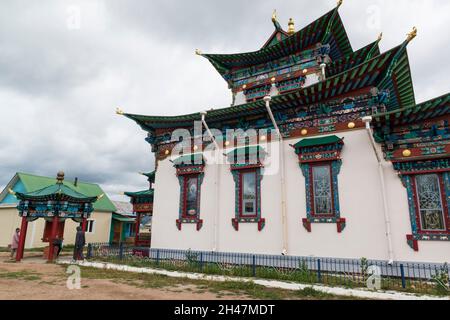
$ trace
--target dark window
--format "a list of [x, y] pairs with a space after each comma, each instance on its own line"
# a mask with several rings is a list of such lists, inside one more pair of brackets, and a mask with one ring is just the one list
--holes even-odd
[[242, 190], [241, 203], [242, 208], [241, 215], [244, 217], [253, 216], [257, 216], [257, 206], [256, 204], [257, 196], [256, 179], [257, 181], [256, 171], [252, 171], [248, 172], [241, 172], [241, 186]]
[[328, 165], [313, 166], [311, 167], [312, 189], [313, 214], [318, 216], [327, 215], [333, 215], [335, 214], [333, 206], [333, 198], [332, 183], [331, 166], [327, 164]]
[[198, 205], [199, 194], [198, 185], [198, 176], [185, 176], [184, 192], [185, 202], [184, 200], [185, 205], [184, 214], [185, 217], [191, 217], [193, 218], [197, 216], [199, 210]]

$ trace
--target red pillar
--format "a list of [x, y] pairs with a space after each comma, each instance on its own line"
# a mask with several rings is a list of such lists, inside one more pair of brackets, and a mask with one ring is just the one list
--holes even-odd
[[135, 246], [139, 245], [138, 244], [140, 229], [141, 215], [140, 213], [136, 213], [137, 215], [135, 223]]
[[87, 226], [87, 219], [85, 218], [83, 218], [81, 228], [82, 226], [82, 231], [85, 232], [86, 232]]
[[53, 218], [52, 225], [50, 240], [49, 253], [48, 257], [48, 261], [51, 262], [53, 261], [54, 253], [54, 246], [53, 242], [57, 235], [58, 229], [58, 216], [55, 215]]
[[23, 257], [24, 253], [25, 242], [26, 238], [28, 222], [26, 217], [22, 217], [21, 227], [20, 232], [18, 248], [16, 254], [16, 261], [19, 262], [20, 262]]

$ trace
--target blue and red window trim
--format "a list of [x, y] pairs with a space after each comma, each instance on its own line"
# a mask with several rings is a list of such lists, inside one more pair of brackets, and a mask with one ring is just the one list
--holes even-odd
[[[234, 150], [228, 154], [228, 159], [231, 163], [230, 168], [235, 184], [235, 216], [232, 220], [232, 225], [235, 230], [239, 232], [239, 224], [244, 223], [256, 223], [260, 232], [265, 228], [266, 223], [266, 219], [262, 218], [261, 209], [261, 182], [263, 178], [263, 171], [264, 166], [262, 162], [266, 154], [262, 147], [257, 146], [255, 147], [251, 147], [239, 148]], [[243, 201], [243, 175], [247, 173], [253, 173], [256, 175], [255, 180], [256, 206], [255, 210], [256, 214], [251, 216], [245, 215], [243, 213], [244, 209], [242, 205]]]
[[[450, 241], [450, 210], [449, 206], [450, 194], [450, 166], [448, 160], [436, 160], [405, 162], [394, 162], [394, 169], [398, 172], [404, 186], [407, 190], [411, 229], [412, 233], [406, 235], [407, 244], [415, 251], [419, 252], [419, 241]], [[422, 227], [416, 184], [416, 177], [422, 175], [427, 175], [430, 174], [435, 174], [438, 176], [441, 195], [442, 206], [444, 213], [444, 224], [446, 230], [438, 231], [424, 230]]]
[[[176, 221], [176, 226], [180, 232], [183, 224], [196, 224], [196, 230], [199, 231], [202, 229], [204, 220], [200, 219], [201, 207], [201, 186], [203, 182], [204, 176], [204, 171], [205, 165], [202, 164], [198, 165], [175, 165], [180, 186], [179, 218]], [[187, 186], [188, 181], [193, 178], [196, 179], [197, 185], [197, 210], [195, 216], [189, 216], [187, 213], [187, 197], [188, 193]]]
[[[301, 219], [304, 227], [308, 232], [312, 232], [312, 224], [336, 224], [338, 233], [342, 233], [345, 228], [347, 223], [346, 219], [341, 217], [339, 197], [339, 191], [338, 178], [342, 165], [341, 154], [344, 144], [343, 140], [336, 137], [335, 141], [331, 143], [320, 144], [320, 139], [309, 139], [312, 143], [305, 143], [303, 147], [300, 143], [294, 146], [296, 154], [298, 155], [300, 168], [305, 178], [306, 196], [306, 218]], [[329, 214], [316, 214], [315, 207], [313, 173], [313, 169], [319, 166], [325, 166], [329, 168], [330, 172], [331, 186], [331, 196], [332, 212]], [[318, 144], [314, 144], [314, 140], [318, 140]]]

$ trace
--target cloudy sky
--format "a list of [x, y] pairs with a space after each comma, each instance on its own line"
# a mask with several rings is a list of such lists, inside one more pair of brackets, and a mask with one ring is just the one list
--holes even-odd
[[[308, 1], [304, 0], [113, 0], [42, 0], [38, 1], [0, 0], [0, 187], [4, 186], [17, 171], [54, 176], [58, 170], [64, 170], [69, 178], [78, 177], [83, 180], [100, 183], [113, 198], [117, 198], [120, 191], [146, 188], [146, 181], [136, 172], [153, 170], [154, 160], [149, 145], [144, 141], [145, 133], [131, 121], [114, 114], [117, 106], [130, 113], [157, 115], [176, 115], [229, 105], [231, 100], [226, 84], [205, 59], [193, 54], [196, 47], [207, 53], [232, 53], [258, 50], [273, 31], [271, 16], [273, 9], [277, 9], [280, 22], [285, 27], [290, 16], [295, 19], [297, 29], [308, 24], [335, 6], [335, 0]], [[355, 50], [375, 40], [380, 32], [385, 32], [381, 47], [383, 51], [401, 43], [413, 26], [417, 26], [420, 35], [408, 46], [417, 101], [420, 102], [450, 92], [448, 79], [450, 50], [448, 43], [450, 0], [345, 0], [340, 11], [352, 45]]]

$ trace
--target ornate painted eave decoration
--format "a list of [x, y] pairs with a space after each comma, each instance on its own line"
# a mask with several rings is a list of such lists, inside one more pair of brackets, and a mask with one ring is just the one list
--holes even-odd
[[292, 146], [299, 157], [300, 163], [307, 163], [327, 161], [331, 161], [340, 160], [340, 153], [344, 144], [343, 139], [334, 135], [325, 137], [308, 139], [304, 139]]
[[248, 147], [237, 148], [228, 153], [227, 156], [228, 160], [231, 164], [231, 169], [234, 170], [249, 168], [254, 167], [263, 167], [263, 161], [267, 153], [261, 146], [246, 146]]
[[225, 77], [228, 72], [234, 68], [239, 68], [268, 62], [303, 50], [311, 46], [320, 42], [325, 38], [331, 43], [331, 50], [330, 55], [334, 61], [353, 52], [351, 45], [338, 11], [339, 5], [337, 7], [299, 31], [275, 44], [254, 52], [234, 54], [199, 54], [209, 60], [220, 74]]
[[20, 217], [27, 217], [29, 221], [33, 221], [39, 218], [50, 218], [57, 216], [62, 219], [71, 218], [79, 222], [84, 218], [88, 218], [93, 210], [93, 204], [104, 196], [102, 195], [95, 197], [88, 197], [64, 185], [64, 173], [59, 172], [56, 183], [42, 189], [27, 193], [15, 192], [15, 195], [20, 201], [17, 207]]
[[390, 126], [406, 125], [411, 123], [418, 122], [447, 115], [450, 111], [450, 93], [441, 96], [416, 105], [409, 106], [396, 110], [381, 114], [377, 114], [374, 118], [376, 127], [386, 125]]
[[331, 62], [327, 67], [327, 76], [330, 77], [341, 73], [365, 62], [381, 54], [379, 47], [379, 40], [378, 40], [358, 50], [353, 53], [341, 58], [341, 59]]
[[19, 200], [26, 201], [62, 201], [75, 202], [79, 203], [84, 202], [93, 203], [97, 201], [99, 197], [88, 197], [74, 190], [63, 184], [56, 184], [33, 192], [25, 193], [16, 192], [16, 196]]
[[391, 61], [389, 66], [385, 72], [377, 87], [381, 90], [387, 90], [393, 93], [392, 97], [387, 105], [389, 111], [407, 106], [412, 106], [416, 104], [408, 55], [407, 51], [407, 47], [418, 31], [414, 28], [412, 32], [408, 34], [407, 38], [400, 47], [400, 48]]
[[[272, 110], [279, 111], [304, 106], [332, 99], [337, 96], [343, 95], [356, 90], [377, 85], [377, 81], [382, 73], [389, 67], [391, 61], [402, 46], [398, 46], [380, 55], [368, 60], [341, 73], [328, 78], [326, 80], [307, 87], [273, 97], [271, 104]], [[149, 131], [161, 128], [167, 128], [192, 127], [194, 121], [198, 121], [202, 118], [200, 113], [178, 116], [149, 116], [124, 113], [124, 116], [134, 121], [145, 130]], [[210, 110], [208, 113], [208, 119], [211, 123], [235, 119], [244, 116], [256, 115], [266, 113], [265, 104], [263, 100], [259, 100], [251, 103], [226, 108]]]
[[146, 190], [135, 192], [126, 192], [123, 194], [133, 199], [140, 200], [138, 199], [145, 200], [143, 199], [148, 200], [150, 199], [153, 200], [154, 194], [154, 190], [152, 189], [148, 190]]

